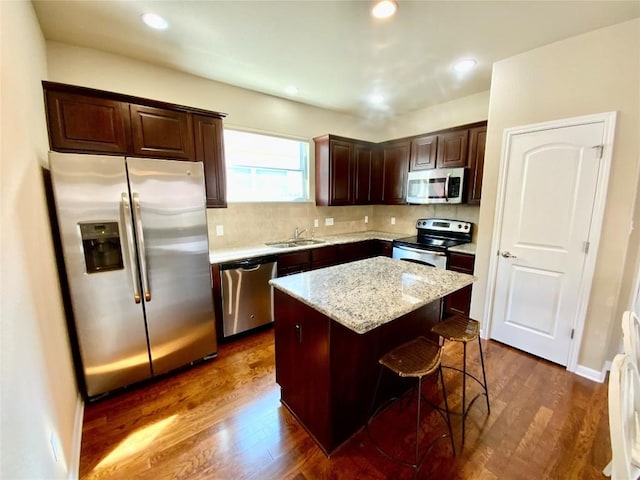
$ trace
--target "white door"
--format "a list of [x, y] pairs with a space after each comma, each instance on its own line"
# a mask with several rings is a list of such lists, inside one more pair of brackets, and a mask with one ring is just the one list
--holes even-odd
[[499, 243], [491, 333], [492, 338], [559, 364], [567, 365], [580, 302], [580, 294], [594, 206], [605, 127], [603, 122], [525, 132], [511, 136], [506, 157], [507, 167]]

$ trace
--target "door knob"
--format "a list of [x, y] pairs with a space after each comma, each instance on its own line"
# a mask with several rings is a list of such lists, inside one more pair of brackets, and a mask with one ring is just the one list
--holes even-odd
[[504, 258], [510, 258], [514, 259], [518, 257], [514, 255], [507, 251], [505, 251], [501, 253], [501, 256]]

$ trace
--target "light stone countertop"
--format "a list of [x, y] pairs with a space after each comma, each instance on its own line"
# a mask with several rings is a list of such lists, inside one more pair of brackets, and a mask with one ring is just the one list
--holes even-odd
[[469, 275], [380, 256], [354, 262], [273, 279], [269, 283], [274, 287], [297, 299], [344, 326], [359, 334], [363, 334], [463, 287], [472, 283], [476, 278]]
[[211, 264], [234, 261], [268, 255], [279, 254], [288, 252], [339, 244], [350, 243], [361, 241], [376, 239], [380, 240], [393, 241], [394, 239], [406, 237], [411, 235], [376, 231], [359, 232], [321, 237], [316, 237], [316, 240], [323, 240], [324, 243], [294, 247], [281, 248], [271, 247], [264, 244], [253, 245], [236, 248], [227, 248], [219, 249], [215, 248], [215, 240], [210, 242], [209, 257]]
[[459, 246], [450, 247], [448, 250], [452, 252], [462, 253], [466, 254], [475, 255], [476, 251], [476, 244], [474, 243], [466, 243], [468, 244], [457, 245]]

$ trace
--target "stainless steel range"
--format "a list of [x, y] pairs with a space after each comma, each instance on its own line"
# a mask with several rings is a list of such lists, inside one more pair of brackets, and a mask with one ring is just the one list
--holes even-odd
[[416, 236], [401, 238], [393, 241], [392, 257], [424, 264], [438, 268], [446, 269], [447, 263], [447, 251], [450, 247], [471, 242], [473, 226], [472, 222], [432, 218], [417, 220], [416, 224], [417, 232]]

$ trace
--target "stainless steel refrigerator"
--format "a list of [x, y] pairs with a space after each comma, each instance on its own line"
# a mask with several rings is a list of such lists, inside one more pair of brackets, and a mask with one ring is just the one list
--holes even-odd
[[86, 388], [86, 395], [90, 398], [170, 371], [197, 360], [214, 355], [217, 349], [207, 230], [203, 163], [96, 155], [65, 154], [50, 152], [50, 163], [52, 187], [77, 340]]

